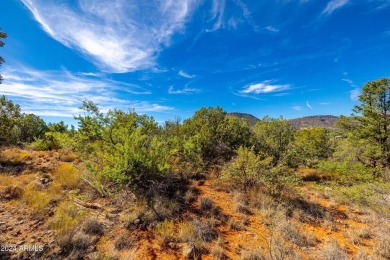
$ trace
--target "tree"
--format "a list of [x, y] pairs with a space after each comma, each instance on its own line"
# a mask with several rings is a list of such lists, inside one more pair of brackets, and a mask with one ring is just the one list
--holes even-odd
[[[362, 93], [359, 97], [360, 104], [355, 106], [353, 110], [358, 115], [353, 115], [349, 128], [353, 130], [355, 136], [361, 139], [366, 139], [371, 146], [366, 149], [373, 151], [371, 158], [373, 166], [377, 166], [379, 164], [383, 166], [388, 166], [390, 163], [390, 114], [389, 116], [390, 108], [390, 78], [383, 78], [379, 80], [367, 82], [362, 89]], [[356, 122], [354, 125], [352, 121]]]
[[[7, 38], [7, 34], [1, 31], [0, 32], [0, 47], [2, 47], [6, 44], [3, 41], [3, 39]], [[0, 55], [0, 67], [1, 65], [4, 61], [4, 60]], [[1, 84], [3, 79], [1, 75], [0, 76], [0, 84]]]
[[38, 138], [42, 138], [47, 130], [47, 127], [45, 122], [39, 117], [33, 114], [24, 114], [19, 118], [18, 129], [19, 141], [26, 142], [30, 142], [34, 141], [34, 139]]
[[267, 116], [255, 124], [254, 128], [254, 132], [256, 140], [256, 149], [258, 153], [266, 157], [273, 157], [274, 161], [273, 162], [274, 166], [282, 161], [287, 153], [288, 147], [294, 136], [294, 129], [290, 122], [282, 118], [271, 118]]
[[75, 137], [77, 141], [78, 149], [94, 162], [90, 166], [90, 170], [103, 180], [115, 183], [121, 185], [127, 185], [138, 188], [147, 189], [150, 182], [170, 173], [171, 165], [171, 153], [165, 141], [160, 134], [158, 126], [154, 119], [144, 115], [140, 116], [134, 112], [126, 112], [119, 110], [110, 110], [105, 114], [101, 113], [97, 105], [90, 101], [84, 101], [80, 108], [84, 111], [84, 115], [80, 115], [74, 118], [78, 120], [79, 126], [79, 130]]
[[313, 128], [311, 129], [302, 129], [295, 132], [294, 140], [291, 144], [289, 150], [289, 157], [290, 165], [296, 166], [296, 164], [311, 167], [313, 167], [321, 160], [328, 158], [332, 153], [331, 145], [328, 132], [325, 128]]
[[200, 151], [202, 159], [206, 166], [208, 166], [216, 162], [229, 160], [240, 146], [250, 147], [251, 136], [250, 129], [247, 123], [244, 119], [240, 119], [236, 117], [230, 116], [219, 107], [213, 108], [214, 107], [204, 108], [204, 107], [195, 112], [193, 117], [184, 121], [183, 130], [186, 140], [191, 139], [195, 149]]
[[21, 110], [19, 105], [15, 104], [10, 100], [9, 100], [3, 95], [0, 99], [0, 144], [3, 143], [11, 143], [16, 139], [15, 136], [15, 132], [17, 125], [18, 127], [20, 116], [21, 118]]
[[15, 144], [19, 142], [32, 142], [36, 138], [42, 138], [47, 130], [47, 127], [44, 121], [39, 117], [33, 114], [27, 114], [21, 113], [21, 109], [19, 105], [15, 104], [10, 100], [9, 100], [3, 95], [0, 99], [0, 144]]
[[68, 125], [66, 124], [62, 121], [54, 123], [50, 123], [46, 126], [48, 126], [48, 130], [52, 132], [64, 133], [68, 132]]

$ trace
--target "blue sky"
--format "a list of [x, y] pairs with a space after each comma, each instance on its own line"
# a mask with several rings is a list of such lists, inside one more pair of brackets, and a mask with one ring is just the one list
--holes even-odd
[[5, 79], [0, 87], [0, 92], [22, 106], [23, 111], [35, 113], [48, 121], [64, 120], [70, 123], [83, 99], [89, 99], [99, 104], [103, 112], [111, 108], [134, 109], [139, 113], [152, 115], [159, 122], [176, 117], [187, 118], [202, 106], [222, 106], [226, 111], [250, 113], [260, 118], [267, 115], [276, 117], [282, 115], [287, 118], [324, 114], [350, 114], [362, 86], [368, 81], [390, 76], [390, 0], [334, 0], [328, 1], [306, 0], [209, 0], [152, 1], [128, 0], [8, 0], [0, 2], [0, 28], [9, 35], [0, 53], [6, 60], [0, 71]]

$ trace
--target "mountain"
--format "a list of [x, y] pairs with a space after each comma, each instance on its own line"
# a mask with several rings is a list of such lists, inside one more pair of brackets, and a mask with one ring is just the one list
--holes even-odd
[[322, 127], [325, 128], [335, 128], [335, 124], [337, 120], [338, 121], [339, 117], [338, 116], [328, 115], [320, 115], [316, 116], [308, 116], [289, 120], [293, 125], [294, 126], [299, 129], [306, 128]]
[[[292, 123], [292, 125], [295, 127], [299, 129], [306, 128], [308, 128], [321, 127], [330, 129], [335, 127], [336, 120], [337, 122], [339, 118], [338, 116], [328, 115], [320, 115], [316, 116], [309, 116], [298, 118], [288, 120]], [[233, 113], [228, 113], [228, 115], [235, 116], [237, 117], [246, 119], [251, 126], [252, 126], [258, 122], [260, 120], [258, 118], [250, 114], [235, 112], [231, 112]]]
[[234, 112], [231, 113], [228, 113], [228, 115], [233, 116], [237, 116], [235, 117], [246, 119], [249, 125], [253, 126], [257, 122], [260, 120], [256, 117], [250, 114]]

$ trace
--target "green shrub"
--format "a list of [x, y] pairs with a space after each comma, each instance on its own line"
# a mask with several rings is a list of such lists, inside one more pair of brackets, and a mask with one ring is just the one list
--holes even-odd
[[223, 167], [221, 178], [230, 182], [234, 187], [240, 188], [247, 189], [265, 180], [263, 176], [267, 170], [273, 158], [267, 158], [263, 160], [252, 151], [244, 147], [240, 147], [237, 151], [237, 156], [228, 163]]
[[376, 180], [374, 172], [376, 171], [372, 168], [368, 167], [363, 164], [359, 162], [354, 163], [348, 161], [340, 162], [328, 160], [329, 161], [323, 161], [319, 163], [318, 168], [320, 172], [330, 173], [334, 176], [334, 180], [339, 184], [349, 186], [353, 185], [357, 183], [362, 183], [371, 182]]

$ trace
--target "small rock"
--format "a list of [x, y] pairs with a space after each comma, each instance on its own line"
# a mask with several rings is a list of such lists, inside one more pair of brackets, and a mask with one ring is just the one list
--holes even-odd
[[194, 247], [188, 244], [184, 244], [182, 247], [182, 251], [184, 259], [192, 259], [194, 255], [195, 251], [194, 252], [195, 248]]
[[86, 256], [86, 259], [93, 260], [101, 259], [101, 256], [99, 252], [93, 252], [89, 254]]
[[142, 220], [140, 218], [136, 218], [138, 219], [135, 219], [133, 223], [135, 224], [133, 225], [138, 225], [142, 223]]
[[22, 231], [18, 230], [10, 234], [13, 236], [18, 236], [22, 233], [20, 232]]
[[177, 243], [173, 242], [171, 242], [167, 245], [171, 248], [174, 249], [178, 249], [178, 247], [179, 247]]
[[118, 218], [119, 215], [117, 214], [107, 214], [106, 217], [107, 218], [110, 220], [114, 220]]
[[123, 210], [119, 209], [113, 209], [109, 211], [111, 214], [117, 214], [121, 212]]
[[49, 179], [45, 178], [41, 178], [40, 180], [41, 184], [45, 184], [49, 182]]

